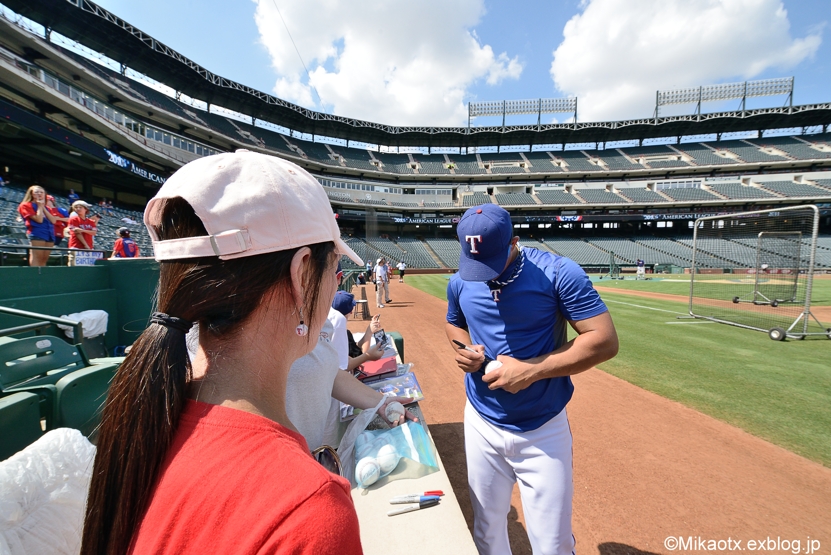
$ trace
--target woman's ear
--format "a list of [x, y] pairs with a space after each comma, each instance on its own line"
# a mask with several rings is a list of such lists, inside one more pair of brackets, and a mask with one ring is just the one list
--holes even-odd
[[311, 250], [307, 247], [301, 247], [294, 255], [292, 259], [290, 268], [291, 278], [291, 292], [295, 307], [302, 308], [305, 302], [305, 291], [308, 281], [308, 274], [311, 257]]

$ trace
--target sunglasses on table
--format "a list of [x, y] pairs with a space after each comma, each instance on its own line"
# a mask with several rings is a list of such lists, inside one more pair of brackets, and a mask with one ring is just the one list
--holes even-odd
[[311, 454], [315, 460], [330, 472], [339, 476], [343, 476], [341, 461], [336, 451], [332, 446], [324, 445], [313, 450]]

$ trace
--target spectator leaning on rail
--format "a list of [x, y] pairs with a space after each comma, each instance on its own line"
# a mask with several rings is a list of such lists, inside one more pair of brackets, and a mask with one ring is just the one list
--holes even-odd
[[89, 212], [90, 205], [84, 201], [78, 200], [71, 205], [72, 211], [68, 223], [69, 235], [68, 247], [76, 249], [92, 249], [94, 242], [94, 236], [97, 232], [96, 222], [89, 216]]
[[129, 230], [124, 227], [118, 228], [119, 238], [115, 242], [113, 248], [113, 257], [118, 258], [125, 258], [140, 257], [140, 250], [135, 241], [131, 239]]
[[[574, 391], [570, 377], [615, 356], [619, 344], [610, 314], [583, 270], [575, 262], [552, 253], [518, 246], [510, 216], [503, 208], [488, 203], [467, 209], [456, 229], [462, 248], [458, 272], [450, 279], [447, 289], [448, 307], [446, 329], [447, 338], [468, 345], [464, 349], [453, 343], [456, 364], [465, 372], [465, 387], [468, 400], [464, 413], [464, 432], [469, 487], [474, 517], [473, 538], [481, 555], [510, 553], [506, 521], [515, 482], [519, 484], [528, 534], [535, 554], [564, 555], [573, 553], [572, 516], [572, 439], [565, 408]], [[578, 334], [569, 342], [567, 338], [567, 324]]]
[[[85, 555], [112, 553], [361, 553], [359, 529], [348, 482], [318, 465], [286, 414], [286, 384], [291, 364], [314, 349], [336, 290], [335, 265], [342, 254], [362, 266], [363, 262], [342, 240], [326, 193], [316, 179], [301, 168], [280, 158], [243, 151], [200, 158], [184, 166], [170, 177], [147, 206], [144, 217], [160, 267], [157, 311], [114, 376], [103, 413], [86, 512], [81, 553]], [[198, 322], [198, 347], [193, 362], [188, 359], [185, 335]]]
[[[32, 246], [39, 247], [54, 247], [55, 233], [55, 218], [47, 207], [47, 196], [45, 190], [38, 185], [31, 185], [27, 191], [22, 201], [18, 207], [18, 211], [25, 222], [28, 237]], [[29, 249], [29, 266], [46, 266], [50, 252], [49, 250], [41, 250]]]

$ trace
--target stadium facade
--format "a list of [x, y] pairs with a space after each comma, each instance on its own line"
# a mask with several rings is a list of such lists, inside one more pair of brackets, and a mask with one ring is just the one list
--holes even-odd
[[[363, 121], [312, 111], [216, 75], [91, 2], [83, 0], [6, 0], [0, 23], [0, 166], [6, 180], [22, 188], [37, 181], [59, 197], [72, 187], [89, 200], [112, 198], [123, 208], [139, 209], [173, 171], [193, 159], [218, 152], [244, 148], [290, 159], [315, 174], [327, 190], [344, 233], [366, 259], [382, 254], [407, 260], [411, 266], [442, 269], [456, 265], [459, 247], [453, 242], [453, 225], [466, 207], [491, 201], [508, 208], [523, 242], [569, 255], [585, 266], [607, 265], [612, 250], [625, 265], [643, 257], [652, 264], [689, 265], [688, 240], [695, 217], [807, 203], [820, 205], [822, 233], [831, 231], [831, 103], [648, 118], [630, 121], [459, 127], [403, 127]], [[11, 195], [0, 208], [0, 234], [15, 235]], [[818, 266], [831, 268], [831, 238], [821, 238]], [[61, 46], [53, 38], [59, 34], [87, 48], [87, 56]], [[138, 72], [173, 91], [168, 95], [132, 77]], [[755, 131], [754, 139], [722, 139], [724, 134]], [[147, 239], [136, 225], [136, 236], [148, 253]], [[672, 136], [670, 144], [642, 144]], [[108, 58], [106, 65], [93, 60], [97, 53]], [[714, 267], [730, 262], [714, 259]], [[613, 147], [628, 140], [633, 146]]]

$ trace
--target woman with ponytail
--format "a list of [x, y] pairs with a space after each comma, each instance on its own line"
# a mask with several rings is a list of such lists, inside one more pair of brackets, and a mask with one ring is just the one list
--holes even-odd
[[[83, 530], [82, 555], [165, 553], [361, 553], [359, 531], [348, 483], [319, 466], [286, 414], [286, 380], [292, 363], [313, 349], [336, 290], [335, 268], [340, 254], [364, 264], [342, 241], [326, 193], [314, 178], [294, 164], [270, 156], [240, 151], [198, 159], [177, 171], [148, 204], [144, 216], [160, 266], [157, 310], [113, 379], [104, 411]], [[190, 362], [185, 343], [186, 332], [199, 323], [198, 355]]]

